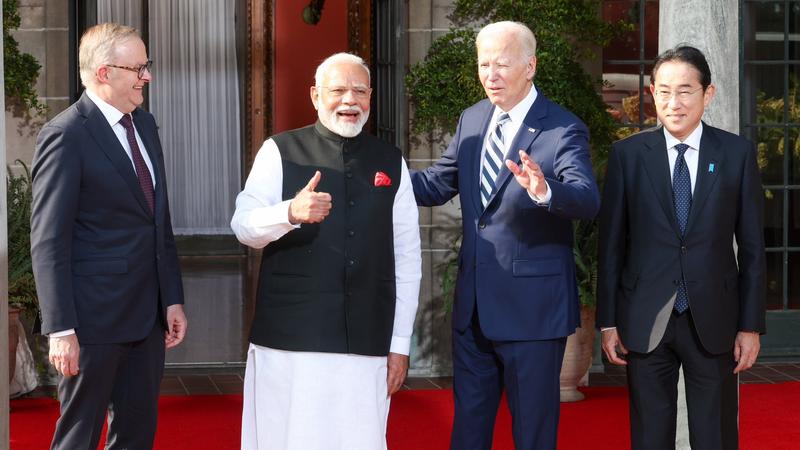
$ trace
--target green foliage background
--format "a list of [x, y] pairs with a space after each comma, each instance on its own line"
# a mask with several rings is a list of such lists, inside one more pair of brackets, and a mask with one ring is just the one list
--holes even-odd
[[[617, 128], [615, 120], [607, 113], [607, 106], [597, 92], [602, 80], [591, 77], [581, 66], [580, 61], [595, 56], [590, 49], [607, 45], [617, 33], [630, 29], [630, 25], [622, 22], [610, 24], [603, 21], [600, 14], [601, 0], [455, 0], [455, 9], [450, 18], [457, 26], [433, 43], [425, 59], [413, 67], [406, 78], [407, 87], [414, 107], [412, 129], [416, 133], [428, 132], [453, 133], [462, 110], [486, 97], [477, 76], [477, 55], [474, 42], [476, 31], [482, 25], [496, 21], [509, 20], [525, 23], [537, 37], [537, 73], [533, 82], [544, 95], [573, 112], [583, 120], [589, 128], [593, 165], [598, 182], [602, 185], [608, 153]], [[580, 298], [584, 305], [594, 305], [597, 273], [597, 225], [595, 220], [578, 222], [575, 228], [575, 259], [578, 270]], [[445, 269], [443, 288], [447, 291], [454, 277]]]
[[46, 110], [46, 106], [40, 102], [35, 89], [36, 82], [40, 72], [41, 66], [32, 55], [20, 52], [18, 42], [11, 36], [10, 31], [19, 27], [21, 22], [18, 10], [18, 0], [3, 0], [3, 28], [4, 62], [4, 76], [6, 107], [12, 110], [18, 115], [27, 115], [31, 112], [42, 115]]

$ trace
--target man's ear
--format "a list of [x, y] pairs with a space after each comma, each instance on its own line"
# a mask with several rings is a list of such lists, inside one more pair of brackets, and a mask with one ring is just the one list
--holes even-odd
[[109, 78], [108, 79], [109, 71], [109, 67], [105, 66], [106, 65], [102, 65], [96, 69], [95, 73], [96, 79], [97, 79], [99, 83], [104, 84], [108, 82]]
[[313, 107], [314, 105], [315, 110], [319, 110], [318, 100], [318, 91], [316, 87], [317, 86], [311, 86], [310, 91], [310, 96], [312, 101]]

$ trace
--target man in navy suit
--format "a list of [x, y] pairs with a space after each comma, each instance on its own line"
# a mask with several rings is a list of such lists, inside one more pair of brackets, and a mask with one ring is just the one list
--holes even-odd
[[660, 54], [655, 60], [650, 85], [661, 127], [644, 131], [614, 144], [609, 160], [600, 221], [597, 324], [602, 330], [602, 347], [610, 362], [626, 366], [630, 395], [631, 448], [653, 450], [675, 448], [679, 368], [684, 370], [691, 448], [709, 450], [738, 449], [738, 373], [751, 368], [760, 350], [760, 334], [765, 331], [766, 274], [763, 226], [763, 194], [754, 145], [745, 139], [705, 124], [700, 119], [716, 92], [706, 58], [696, 47], [680, 46]]
[[152, 78], [144, 44], [134, 28], [103, 23], [87, 30], [81, 40], [79, 52], [81, 79], [87, 90], [79, 100], [44, 126], [39, 134], [33, 163], [32, 246], [33, 266], [43, 320], [42, 333], [49, 336], [50, 361], [61, 376], [58, 388], [61, 411], [52, 443], [52, 449], [97, 449], [106, 413], [108, 417], [107, 449], [151, 449], [157, 423], [157, 402], [166, 349], [182, 342], [187, 324], [183, 309], [183, 290], [168, 206], [163, 155], [153, 116], [139, 108], [143, 101], [143, 89]]
[[462, 114], [453, 140], [439, 161], [424, 171], [411, 174], [418, 205], [441, 205], [460, 193], [463, 236], [453, 314], [453, 349], [455, 413], [451, 449], [491, 449], [493, 426], [504, 386], [513, 419], [513, 433], [516, 449], [555, 449], [559, 414], [559, 375], [567, 336], [579, 326], [579, 306], [574, 265], [572, 219], [592, 219], [599, 209], [599, 195], [590, 162], [587, 127], [574, 115], [548, 100], [532, 85], [537, 63], [535, 35], [522, 23], [500, 22], [485, 26], [476, 37], [479, 77], [488, 98], [470, 107]]

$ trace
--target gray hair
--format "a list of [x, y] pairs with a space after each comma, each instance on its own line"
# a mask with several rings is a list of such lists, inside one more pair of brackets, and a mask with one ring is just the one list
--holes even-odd
[[341, 63], [350, 63], [360, 65], [366, 72], [368, 79], [370, 78], [370, 69], [362, 58], [353, 54], [344, 52], [340, 52], [330, 56], [323, 61], [317, 68], [315, 74], [315, 87], [322, 87], [322, 79], [324, 75], [333, 65]]
[[116, 49], [132, 38], [140, 38], [136, 29], [131, 27], [114, 23], [102, 23], [87, 29], [81, 37], [79, 48], [79, 65], [81, 81], [84, 87], [94, 86], [96, 82], [96, 70], [100, 65], [112, 63], [115, 55]]
[[476, 46], [480, 44], [481, 39], [488, 37], [486, 36], [502, 33], [511, 33], [516, 35], [518, 41], [521, 45], [527, 59], [536, 55], [536, 50], [537, 44], [535, 36], [528, 26], [521, 22], [507, 21], [501, 21], [499, 22], [491, 23], [483, 27], [476, 36]]

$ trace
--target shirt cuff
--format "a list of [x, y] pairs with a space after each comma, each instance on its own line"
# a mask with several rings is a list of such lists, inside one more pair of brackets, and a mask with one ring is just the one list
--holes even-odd
[[67, 329], [69, 330], [64, 330], [56, 332], [51, 333], [47, 336], [50, 338], [58, 338], [68, 336], [76, 333], [74, 329]]
[[609, 330], [616, 330], [616, 327], [601, 327], [601, 332], [603, 332]]
[[393, 336], [391, 341], [390, 352], [393, 353], [400, 354], [408, 356], [409, 354], [411, 337], [407, 337]]
[[529, 197], [536, 203], [541, 206], [546, 206], [549, 204], [552, 197], [552, 192], [549, 186], [549, 183], [545, 179], [545, 183], [547, 187], [547, 191], [542, 199], [534, 195], [529, 192]]

